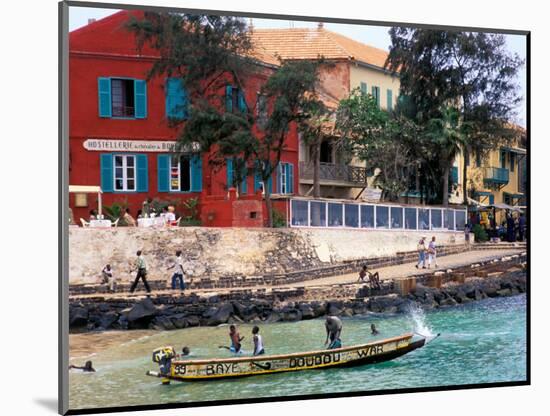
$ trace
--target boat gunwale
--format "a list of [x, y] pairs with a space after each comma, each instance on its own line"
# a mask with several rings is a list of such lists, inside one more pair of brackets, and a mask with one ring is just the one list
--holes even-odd
[[346, 352], [376, 345], [389, 343], [402, 340], [409, 338], [410, 339], [414, 336], [413, 332], [364, 344], [334, 349], [319, 350], [286, 354], [252, 356], [240, 357], [220, 358], [197, 360], [172, 360], [172, 366], [180, 364], [191, 365], [215, 364], [222, 363], [247, 362], [254, 361], [265, 361], [308, 356], [323, 353]]

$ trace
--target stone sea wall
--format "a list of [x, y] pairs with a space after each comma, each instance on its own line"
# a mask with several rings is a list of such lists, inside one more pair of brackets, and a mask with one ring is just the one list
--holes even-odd
[[393, 292], [392, 286], [384, 286], [380, 292], [375, 292], [363, 285], [350, 285], [337, 288], [288, 288], [261, 293], [257, 291], [252, 296], [244, 290], [240, 293], [180, 296], [162, 296], [140, 299], [118, 299], [84, 298], [70, 302], [70, 327], [72, 331], [147, 329], [170, 330], [196, 326], [214, 326], [227, 323], [269, 323], [281, 321], [296, 321], [320, 317], [327, 315], [350, 316], [369, 313], [407, 313], [414, 304], [424, 309], [442, 308], [484, 299], [490, 297], [501, 297], [517, 295], [525, 292], [527, 283], [525, 269], [513, 266], [511, 271], [492, 277], [476, 277], [468, 279], [463, 283], [449, 282], [438, 288], [419, 284], [409, 293], [402, 295]]
[[[122, 227], [109, 229], [72, 228], [69, 232], [69, 283], [74, 284], [96, 283], [103, 267], [107, 262], [112, 266], [120, 282], [132, 280], [132, 276], [129, 272], [137, 250], [142, 250], [148, 263], [149, 280], [166, 280], [169, 273], [166, 269], [173, 261], [175, 250], [182, 249], [186, 260], [185, 269], [194, 278], [207, 277], [212, 280], [225, 276], [254, 276], [287, 273], [360, 259], [394, 256], [398, 253], [415, 250], [420, 234], [416, 232], [392, 231], [312, 229], [255, 229], [233, 228], [181, 227], [165, 229], [150, 229]], [[464, 245], [464, 233], [440, 232], [429, 232], [429, 236], [435, 235], [439, 245]]]

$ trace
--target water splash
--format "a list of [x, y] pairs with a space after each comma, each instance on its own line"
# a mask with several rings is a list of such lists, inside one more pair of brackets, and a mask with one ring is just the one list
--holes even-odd
[[409, 306], [408, 312], [413, 321], [414, 325], [414, 332], [427, 338], [434, 338], [437, 334], [433, 332], [431, 327], [426, 323], [426, 316], [422, 308], [418, 304], [414, 303]]

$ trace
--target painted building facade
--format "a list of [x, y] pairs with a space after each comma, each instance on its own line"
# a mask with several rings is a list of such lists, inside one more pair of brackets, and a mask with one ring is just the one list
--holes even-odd
[[[200, 154], [193, 145], [176, 161], [172, 156], [178, 132], [168, 124], [169, 117], [186, 120], [188, 98], [178, 79], [157, 77], [147, 80], [147, 74], [158, 56], [155, 51], [145, 46], [137, 51], [135, 37], [124, 27], [131, 12], [122, 11], [71, 32], [69, 39], [69, 154], [69, 180], [71, 185], [86, 185], [101, 186], [103, 193], [103, 204], [121, 203], [129, 207], [134, 218], [146, 199], [151, 198], [173, 203], [178, 211], [185, 200], [198, 197], [200, 214], [204, 225], [231, 225], [262, 226], [263, 208], [260, 180], [252, 174], [238, 188], [238, 196], [229, 192], [232, 185], [232, 162], [228, 159], [222, 168], [213, 169], [208, 162], [209, 154]], [[229, 84], [218, 93], [225, 97], [226, 111], [241, 111], [243, 106], [254, 108], [261, 87], [276, 67], [271, 63], [259, 62], [255, 71], [244, 81], [242, 91]], [[279, 168], [274, 174], [270, 185], [274, 194], [292, 194], [298, 186], [298, 139], [295, 126], [290, 126]], [[88, 219], [90, 210], [97, 208], [97, 197], [93, 195], [70, 194], [70, 204], [75, 220]], [[232, 208], [238, 198], [239, 209]]]
[[[256, 48], [270, 54], [277, 55], [289, 60], [315, 60], [322, 56], [327, 63], [322, 65], [320, 71], [320, 96], [329, 107], [337, 107], [339, 101], [349, 96], [351, 92], [356, 89], [373, 95], [383, 109], [393, 109], [397, 103], [400, 85], [399, 79], [384, 68], [388, 52], [373, 47], [328, 30], [320, 24], [316, 29], [293, 28], [289, 29], [254, 29], [251, 34]], [[362, 162], [338, 150], [329, 139], [321, 144], [321, 163], [320, 174], [321, 196], [329, 198], [354, 199], [372, 182], [373, 171]], [[311, 194], [313, 185], [313, 165], [310, 146], [300, 139], [299, 156], [299, 194], [307, 196]]]

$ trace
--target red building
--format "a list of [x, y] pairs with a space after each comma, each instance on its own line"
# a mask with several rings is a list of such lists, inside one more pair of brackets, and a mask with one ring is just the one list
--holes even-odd
[[[180, 203], [189, 198], [198, 197], [201, 220], [204, 225], [225, 226], [237, 225], [250, 226], [262, 225], [265, 216], [259, 180], [252, 175], [240, 186], [239, 199], [229, 193], [232, 164], [230, 160], [221, 169], [213, 170], [208, 162], [208, 155], [196, 153], [191, 148], [176, 162], [171, 155], [178, 132], [168, 125], [168, 116], [186, 118], [184, 104], [187, 98], [177, 79], [156, 78], [146, 81], [146, 74], [158, 56], [155, 50], [145, 47], [138, 52], [134, 36], [124, 26], [131, 12], [123, 11], [71, 32], [69, 40], [69, 58], [70, 148], [69, 177], [71, 185], [100, 185], [103, 192], [103, 204], [126, 203], [134, 216], [148, 197]], [[291, 126], [281, 159], [282, 163], [272, 179], [272, 193], [292, 194], [298, 188], [298, 138], [295, 126]], [[228, 105], [254, 107], [261, 86], [276, 68], [275, 57], [263, 56], [254, 74], [244, 81], [242, 92], [229, 84], [220, 94], [225, 94]], [[70, 194], [70, 204], [76, 220], [89, 217], [89, 210], [97, 208], [97, 196]]]

